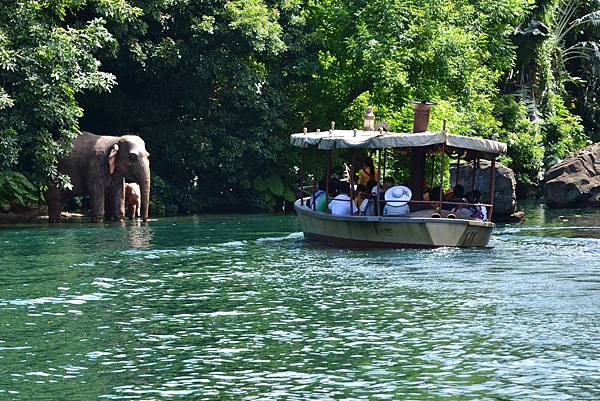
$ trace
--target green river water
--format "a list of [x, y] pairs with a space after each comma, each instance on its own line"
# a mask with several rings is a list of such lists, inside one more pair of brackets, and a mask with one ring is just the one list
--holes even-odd
[[352, 250], [328, 248], [304, 242], [294, 215], [239, 215], [163, 218], [144, 224], [130, 222], [96, 225], [86, 223], [21, 225], [0, 227], [0, 400], [131, 400], [178, 399], [203, 400], [596, 400], [600, 399], [600, 213], [589, 211], [549, 211], [535, 204], [527, 208], [528, 222], [520, 225], [498, 225], [489, 249], [387, 250]]

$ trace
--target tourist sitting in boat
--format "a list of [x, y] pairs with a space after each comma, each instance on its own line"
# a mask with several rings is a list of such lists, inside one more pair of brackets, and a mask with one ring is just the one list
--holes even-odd
[[360, 215], [365, 216], [376, 216], [376, 198], [378, 194], [378, 185], [376, 181], [370, 181], [367, 185], [367, 190], [366, 192], [368, 196], [365, 198], [359, 206], [359, 211]]
[[407, 203], [409, 202], [412, 196], [412, 192], [408, 187], [404, 186], [395, 186], [388, 189], [385, 193], [385, 200], [386, 202], [383, 213], [384, 216], [402, 216], [406, 215], [410, 213], [410, 209]]
[[339, 193], [329, 204], [329, 209], [331, 212], [331, 214], [338, 215], [342, 215], [351, 216], [357, 214], [358, 210], [350, 196], [350, 184], [345, 181], [340, 181], [338, 191], [339, 189]]
[[395, 182], [394, 178], [390, 177], [385, 177], [383, 180], [382, 185], [379, 189], [379, 196], [380, 200], [379, 209], [379, 215], [382, 215], [385, 204], [385, 194], [387, 190], [395, 186]]
[[[466, 203], [464, 187], [460, 184], [456, 184], [452, 191], [447, 194], [444, 198], [445, 202], [462, 203]], [[455, 205], [451, 203], [442, 205], [444, 210], [453, 210], [462, 207], [459, 205]]]
[[456, 212], [456, 218], [475, 219], [487, 221], [487, 209], [481, 205], [481, 193], [477, 190], [473, 190], [467, 194], [467, 200], [470, 205], [460, 207]]
[[313, 209], [313, 202], [315, 206], [314, 209], [321, 212], [326, 212], [326, 183], [324, 179], [318, 181], [318, 190], [308, 199], [307, 204], [309, 208]]
[[[410, 205], [410, 207], [412, 212], [424, 210], [429, 209], [433, 208], [432, 207], [430, 203], [415, 203]], [[422, 196], [421, 200], [427, 202], [431, 201], [431, 190], [429, 187], [425, 186], [422, 192]]]
[[422, 200], [425, 201], [431, 201], [431, 188], [427, 187], [426, 186], [423, 190]]
[[395, 186], [395, 181], [393, 177], [385, 177], [383, 180], [383, 188], [382, 192], [384, 192], [391, 188]]
[[328, 196], [332, 198], [339, 194], [339, 185], [341, 181], [338, 177], [332, 177], [329, 182], [329, 192]]
[[440, 198], [441, 191], [441, 187], [437, 186], [435, 187], [433, 187], [430, 192], [430, 200], [433, 201], [438, 201]]
[[474, 190], [471, 192], [471, 196], [469, 202], [475, 203], [475, 205], [478, 209], [477, 213], [476, 213], [474, 218], [480, 219], [484, 221], [488, 220], [487, 212], [487, 208], [486, 207], [482, 205], [481, 198], [482, 194], [478, 190]]
[[360, 184], [359, 183], [356, 187], [354, 194], [354, 202], [358, 209], [359, 208], [363, 201], [370, 196], [366, 192], [366, 185]]
[[367, 157], [364, 162], [363, 167], [359, 170], [359, 174], [358, 183], [366, 186], [368, 182], [373, 180], [378, 181], [380, 177], [379, 176], [379, 170], [374, 167], [374, 163], [371, 157]]

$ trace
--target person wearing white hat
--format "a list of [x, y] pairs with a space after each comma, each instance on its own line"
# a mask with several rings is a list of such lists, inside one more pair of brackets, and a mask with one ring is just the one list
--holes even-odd
[[383, 213], [384, 216], [401, 216], [406, 215], [410, 213], [410, 209], [408, 203], [412, 196], [412, 192], [408, 187], [402, 186], [395, 186], [388, 189], [385, 193], [385, 200], [386, 202]]

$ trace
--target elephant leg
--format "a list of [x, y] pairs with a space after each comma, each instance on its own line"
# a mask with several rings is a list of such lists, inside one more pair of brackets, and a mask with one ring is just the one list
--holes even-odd
[[110, 189], [109, 194], [111, 205], [111, 218], [118, 221], [123, 221], [125, 213], [125, 190], [124, 183], [120, 181], [120, 184], [113, 185]]
[[51, 186], [46, 193], [45, 197], [47, 202], [49, 218], [49, 222], [59, 222], [60, 220], [62, 210], [64, 206], [64, 203], [61, 191], [56, 186]]
[[114, 212], [113, 211], [113, 204], [111, 195], [108, 193], [106, 193], [104, 199], [105, 210], [104, 211], [104, 219], [107, 220], [111, 220], [113, 216]]
[[92, 215], [92, 222], [102, 222], [105, 214], [105, 194], [103, 188], [93, 188], [90, 193], [90, 199]]

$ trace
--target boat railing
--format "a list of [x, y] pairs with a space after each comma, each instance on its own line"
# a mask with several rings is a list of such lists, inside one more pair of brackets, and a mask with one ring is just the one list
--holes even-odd
[[[412, 205], [430, 205], [432, 210], [438, 210], [440, 213], [442, 210], [449, 211], [443, 208], [449, 205], [454, 209], [458, 206], [470, 207], [474, 206], [485, 207], [489, 217], [493, 208], [493, 204], [460, 202], [433, 200], [425, 201], [427, 200], [411, 200], [405, 203]], [[313, 197], [315, 193], [302, 189], [301, 190], [302, 192], [307, 194], [309, 199]], [[336, 201], [347, 202], [355, 202], [355, 199], [336, 199]], [[328, 204], [335, 199], [328, 196], [326, 198], [326, 204]], [[311, 202], [310, 210], [316, 211], [314, 202]], [[331, 214], [330, 208], [327, 208], [325, 213]], [[386, 201], [381, 200], [381, 206], [385, 205]], [[302, 197], [302, 205], [307, 204]], [[377, 215], [380, 215], [379, 210], [377, 210]], [[358, 209], [358, 206], [354, 205], [357, 209]]]
[[439, 204], [446, 205], [451, 205], [458, 206], [462, 205], [467, 206], [476, 206], [493, 207], [493, 204], [477, 203], [460, 202], [442, 201], [436, 200], [432, 201], [416, 200], [412, 200], [407, 202], [407, 203], [412, 204], [429, 204], [429, 205], [433, 204], [437, 205]]

